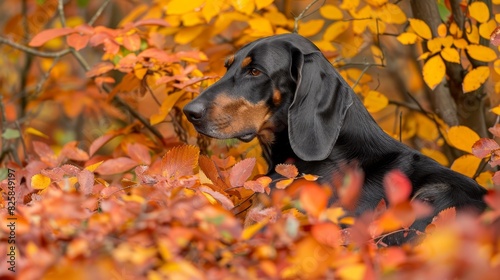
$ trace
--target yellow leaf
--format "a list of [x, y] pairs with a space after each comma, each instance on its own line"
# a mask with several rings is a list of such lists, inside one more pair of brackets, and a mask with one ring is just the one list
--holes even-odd
[[29, 128], [26, 128], [24, 132], [30, 134], [42, 137], [48, 139], [49, 137], [47, 135], [40, 131], [32, 127], [27, 127]]
[[494, 66], [493, 66], [496, 73], [500, 75], [500, 59], [499, 59], [494, 62]]
[[332, 41], [338, 37], [341, 34], [348, 29], [349, 25], [349, 22], [338, 21], [328, 26], [323, 35], [323, 40], [328, 41]]
[[192, 0], [188, 1], [182, 0], [171, 0], [167, 5], [167, 12], [166, 10], [167, 15], [181, 15], [190, 12], [194, 11], [195, 9], [200, 7], [204, 2], [204, 0]]
[[429, 88], [433, 89], [442, 81], [445, 76], [446, 69], [445, 65], [443, 61], [439, 55], [436, 55], [432, 57], [424, 64], [423, 71], [423, 75], [425, 83], [429, 86]]
[[375, 46], [376, 45], [371, 45], [370, 48], [373, 56], [374, 62], [374, 63], [381, 64], [382, 64], [382, 58], [384, 57], [382, 52], [379, 47]]
[[51, 183], [51, 179], [48, 177], [44, 175], [40, 174], [36, 174], [32, 176], [31, 181], [31, 187], [34, 189], [43, 190], [47, 188], [50, 184]]
[[407, 22], [407, 18], [405, 13], [403, 12], [399, 6], [392, 3], [387, 3], [379, 8], [378, 11], [378, 17], [385, 22], [391, 24], [403, 24]]
[[[133, 67], [137, 69], [134, 69], [134, 75], [140, 80], [142, 80], [148, 71], [148, 69], [147, 68]], [[139, 66], [139, 64], [136, 64], [136, 66]]]
[[125, 201], [132, 202], [136, 202], [140, 204], [142, 204], [146, 201], [144, 197], [137, 195], [133, 194], [131, 195], [122, 195], [121, 198]]
[[388, 0], [366, 0], [364, 1], [373, 6], [380, 6], [386, 3], [387, 3]]
[[424, 53], [417, 58], [418, 61], [427, 59], [431, 54], [431, 52], [426, 52]]
[[289, 178], [291, 179], [284, 179], [277, 182], [276, 185], [275, 185], [277, 189], [284, 189], [290, 185], [294, 180], [294, 178]]
[[489, 171], [485, 171], [485, 172], [480, 173], [476, 180], [477, 183], [485, 188], [491, 188], [493, 185], [492, 176], [493, 178], [493, 172]]
[[397, 35], [397, 40], [401, 43], [405, 45], [414, 44], [417, 40], [418, 36], [414, 33], [408, 32], [403, 32], [405, 33], [401, 33], [398, 37]]
[[490, 12], [487, 5], [483, 2], [479, 1], [475, 1], [477, 2], [474, 2], [468, 6], [469, 14], [470, 16], [476, 20], [481, 23], [487, 22], [490, 16]]
[[491, 112], [495, 114], [500, 115], [500, 105], [495, 107], [489, 110], [491, 111]]
[[450, 144], [456, 148], [460, 150], [464, 151], [468, 153], [472, 153], [472, 147], [480, 138], [478, 134], [467, 126], [454, 126], [449, 129], [448, 134], [448, 139]]
[[432, 34], [431, 30], [427, 24], [423, 21], [418, 19], [409, 18], [411, 19], [408, 19], [413, 30], [421, 37], [425, 39], [430, 39], [432, 38]]
[[461, 38], [459, 39], [454, 39], [453, 44], [459, 49], [464, 49], [468, 46], [468, 42], [465, 39]]
[[88, 166], [86, 167], [85, 168], [85, 169], [90, 171], [93, 172], [105, 161], [100, 161], [96, 163]]
[[306, 22], [302, 22], [299, 26], [298, 33], [303, 36], [307, 37], [315, 35], [320, 31], [324, 24], [324, 20], [318, 19], [316, 20], [310, 20]]
[[445, 37], [447, 34], [447, 26], [443, 23], [441, 23], [438, 27], [437, 31], [439, 36], [441, 37]]
[[342, 267], [337, 270], [337, 275], [338, 275], [340, 279], [364, 279], [365, 277], [366, 265], [362, 263], [354, 263], [356, 264], [351, 264]]
[[469, 30], [467, 30], [466, 35], [468, 39], [471, 44], [479, 44], [479, 41], [480, 39], [478, 27], [475, 25], [473, 25], [469, 27]]
[[450, 168], [455, 171], [469, 177], [473, 177], [475, 174], [482, 160], [478, 158], [471, 154], [467, 154], [460, 157], [456, 159], [453, 163]]
[[373, 90], [368, 92], [363, 101], [364, 105], [369, 112], [374, 113], [378, 112], [383, 109], [387, 106], [389, 102], [387, 97], [381, 93]]
[[341, 10], [335, 6], [333, 5], [325, 5], [320, 8], [320, 15], [326, 19], [333, 20], [338, 20], [343, 19], [343, 14]]
[[448, 166], [449, 162], [446, 156], [441, 152], [437, 150], [425, 148], [422, 148], [421, 150], [422, 154], [423, 154], [433, 159], [439, 163], [444, 166]]
[[453, 45], [454, 39], [452, 36], [447, 36], [445, 37], [439, 38], [439, 40], [441, 43], [443, 47], [448, 48], [446, 47], [451, 47]]
[[257, 10], [259, 10], [263, 8], [268, 6], [274, 2], [274, 0], [255, 0], [255, 4], [257, 8]]
[[489, 40], [491, 36], [491, 35], [497, 26], [497, 24], [494, 19], [492, 19], [487, 22], [483, 23], [479, 26], [479, 32], [480, 36], [484, 38]]
[[243, 13], [247, 15], [251, 15], [253, 12], [255, 8], [255, 4], [254, 0], [231, 0], [232, 6], [238, 11]]
[[254, 236], [255, 234], [261, 230], [264, 226], [268, 224], [269, 220], [270, 219], [266, 218], [256, 223], [246, 227], [244, 229], [242, 232], [242, 238], [243, 240], [247, 240]]
[[207, 23], [211, 21], [212, 18], [219, 14], [220, 10], [221, 12], [222, 4], [219, 0], [206, 0], [206, 2], [202, 10], [202, 14], [205, 19]]
[[352, 10], [356, 9], [359, 5], [360, 0], [343, 0], [341, 5], [340, 6], [341, 9], [348, 10]]
[[483, 84], [485, 83], [488, 78], [490, 74], [490, 71], [488, 66], [480, 66], [468, 72], [464, 78], [463, 83], [463, 92], [465, 93], [473, 91], [477, 89]]
[[260, 17], [249, 20], [248, 22], [252, 31], [251, 35], [257, 37], [269, 36], [274, 34], [272, 25], [268, 19]]
[[184, 14], [181, 16], [182, 22], [185, 27], [194, 26], [196, 25], [205, 23], [204, 20], [204, 19], [200, 13], [196, 12], [191, 12]]
[[305, 180], [310, 181], [316, 181], [319, 177], [320, 176], [309, 174], [303, 174], [303, 176], [302, 176]]
[[195, 26], [183, 28], [179, 30], [180, 31], [176, 33], [174, 37], [174, 41], [179, 44], [186, 44], [192, 41], [196, 38], [205, 30], [205, 26], [201, 25], [197, 26]]
[[427, 42], [427, 47], [432, 54], [436, 53], [440, 51], [441, 51], [442, 44], [440, 38], [434, 38], [428, 41]]
[[494, 50], [488, 47], [480, 45], [468, 45], [467, 50], [468, 54], [474, 59], [479, 61], [488, 62], [494, 61], [497, 57], [497, 56]]
[[447, 47], [443, 49], [442, 48], [441, 55], [446, 61], [454, 63], [460, 63], [460, 55], [456, 48]]

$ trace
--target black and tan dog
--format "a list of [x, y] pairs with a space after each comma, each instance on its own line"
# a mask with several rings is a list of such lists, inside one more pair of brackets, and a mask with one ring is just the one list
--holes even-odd
[[[365, 180], [356, 209], [356, 214], [375, 208], [381, 199], [385, 199], [383, 180], [386, 173], [397, 168], [409, 178], [413, 186], [412, 199], [419, 199], [432, 205], [436, 213], [453, 205], [459, 209], [475, 209], [481, 211], [486, 207], [481, 197], [487, 192], [473, 180], [453, 171], [390, 137], [376, 123], [353, 91], [314, 44], [300, 35], [286, 34], [261, 39], [246, 45], [226, 61], [227, 74], [184, 107], [184, 113], [199, 133], [216, 138], [237, 138], [246, 142], [258, 136], [265, 157], [270, 167], [270, 177], [276, 165], [292, 159], [301, 173], [320, 175], [323, 182], [331, 184], [333, 175], [345, 164], [356, 163], [364, 172]], [[412, 228], [423, 231], [433, 217], [429, 217], [413, 223]], [[399, 239], [389, 243], [398, 244], [404, 240]]]

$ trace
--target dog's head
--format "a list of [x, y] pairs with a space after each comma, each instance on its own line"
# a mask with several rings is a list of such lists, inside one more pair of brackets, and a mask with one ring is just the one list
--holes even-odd
[[346, 113], [352, 102], [352, 95], [348, 86], [314, 44], [304, 37], [294, 34], [285, 34], [265, 38], [255, 41], [241, 48], [235, 55], [228, 58], [226, 62], [227, 72], [222, 78], [184, 107], [184, 111], [189, 121], [193, 123], [198, 132], [214, 138], [237, 138], [243, 141], [249, 141], [258, 136], [260, 141], [273, 142], [275, 132], [288, 129], [290, 144], [295, 154], [300, 158], [308, 161], [325, 159], [329, 155], [338, 136]]

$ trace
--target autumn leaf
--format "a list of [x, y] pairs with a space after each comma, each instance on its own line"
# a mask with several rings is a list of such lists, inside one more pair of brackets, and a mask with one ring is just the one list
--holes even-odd
[[333, 20], [339, 20], [343, 18], [343, 14], [341, 10], [338, 8], [336, 6], [327, 4], [328, 5], [323, 5], [320, 9], [320, 15], [326, 19]]
[[399, 42], [405, 45], [413, 44], [416, 43], [418, 36], [414, 33], [408, 32], [404, 32], [402, 33], [396, 37]]
[[100, 165], [96, 168], [95, 172], [100, 174], [103, 175], [109, 175], [121, 173], [128, 171], [136, 166], [137, 166], [137, 162], [127, 157], [119, 157], [117, 158], [109, 159], [105, 161]]
[[166, 11], [167, 15], [180, 15], [194, 10], [202, 5], [204, 1], [202, 0], [193, 0], [189, 1], [179, 0], [173, 0], [168, 3], [166, 7]]
[[314, 224], [311, 229], [311, 235], [320, 243], [332, 247], [336, 247], [340, 245], [340, 230], [339, 226], [329, 222], [324, 222], [322, 223]]
[[73, 33], [69, 35], [68, 35], [66, 39], [68, 45], [78, 51], [86, 47], [89, 42], [90, 38], [90, 36], [86, 34], [82, 35], [78, 33]]
[[479, 158], [484, 158], [491, 154], [492, 151], [500, 149], [500, 147], [496, 141], [492, 139], [488, 138], [480, 138], [472, 147], [472, 154]]
[[227, 197], [225, 195], [210, 188], [208, 187], [202, 186], [198, 189], [206, 196], [208, 195], [218, 201], [225, 209], [229, 210], [235, 207], [233, 202]]
[[115, 133], [109, 133], [99, 137], [93, 141], [89, 148], [89, 156], [91, 156], [104, 145], [118, 135]]
[[492, 45], [496, 46], [500, 46], [500, 26], [497, 26], [493, 31], [490, 36], [490, 41]]
[[89, 78], [90, 78], [101, 75], [110, 71], [114, 69], [115, 67], [113, 63], [107, 62], [102, 62], [95, 65], [88, 71], [87, 70], [86, 77]]
[[47, 42], [55, 38], [67, 35], [76, 32], [73, 28], [64, 27], [62, 28], [56, 28], [44, 30], [34, 36], [31, 40], [28, 45], [32, 47], [39, 47], [46, 43]]
[[490, 71], [488, 66], [480, 66], [474, 69], [473, 69], [466, 74], [463, 81], [463, 89], [464, 93], [467, 93], [476, 90], [484, 84], [489, 77], [490, 75]]
[[384, 186], [387, 197], [390, 204], [398, 204], [406, 201], [411, 193], [412, 189], [411, 183], [404, 173], [398, 170], [394, 170], [386, 174], [384, 178]]
[[326, 191], [316, 183], [307, 181], [303, 181], [302, 189], [301, 190], [299, 199], [302, 207], [308, 214], [314, 217], [318, 217], [327, 207], [328, 200], [328, 196]]
[[245, 182], [243, 186], [244, 186], [245, 189], [249, 189], [255, 192], [263, 193], [264, 192], [269, 193], [270, 191], [269, 185], [272, 181], [271, 177], [265, 176], [261, 176], [263, 177], [260, 177], [254, 181], [249, 181]]
[[423, 67], [423, 76], [425, 83], [430, 87], [428, 88], [434, 89], [442, 81], [445, 76], [446, 71], [446, 67], [443, 61], [439, 55], [435, 55], [426, 61]]
[[460, 150], [464, 151], [468, 153], [472, 153], [472, 147], [480, 138], [478, 134], [467, 126], [454, 126], [449, 129], [448, 134], [448, 138], [451, 145]]
[[385, 108], [386, 108], [389, 103], [389, 101], [387, 97], [378, 91], [370, 90], [364, 98], [363, 103], [368, 111], [371, 113], [375, 113], [380, 111]]
[[471, 154], [467, 154], [460, 157], [455, 160], [452, 164], [450, 168], [455, 171], [464, 175], [472, 178], [475, 174], [482, 160], [478, 158]]
[[65, 156], [66, 158], [77, 161], [86, 161], [89, 159], [89, 155], [84, 151], [78, 148], [77, 145], [77, 141], [71, 141], [64, 145], [63, 150], [62, 148], [61, 154]]
[[418, 19], [411, 18], [409, 19], [408, 20], [410, 24], [410, 25], [417, 35], [418, 35], [423, 38], [428, 40], [432, 38], [432, 35], [431, 30], [427, 24], [423, 21]]
[[327, 27], [323, 34], [323, 40], [326, 41], [333, 41], [341, 34], [348, 29], [350, 25], [349, 22], [339, 21], [333, 23]]
[[287, 178], [293, 178], [297, 177], [299, 173], [297, 168], [295, 165], [291, 164], [278, 164], [277, 166], [276, 164], [275, 170], [277, 173]]
[[149, 165], [151, 162], [151, 154], [150, 156], [149, 150], [145, 145], [138, 143], [128, 143], [126, 147], [126, 151], [128, 156], [139, 164], [144, 164]]
[[468, 9], [470, 16], [479, 22], [482, 23], [487, 22], [490, 17], [490, 12], [486, 3], [479, 1], [478, 1], [471, 3], [468, 7]]
[[46, 143], [38, 141], [33, 141], [32, 144], [33, 144], [33, 148], [35, 152], [39, 157], [41, 161], [52, 167], [56, 167], [59, 163], [59, 159], [57, 155], [54, 152]]
[[50, 138], [47, 135], [40, 131], [32, 127], [28, 127], [24, 130], [24, 134], [25, 133], [38, 136], [46, 139]]
[[243, 186], [244, 182], [250, 177], [255, 166], [256, 160], [255, 158], [248, 158], [239, 162], [232, 167], [229, 176], [230, 183], [232, 187], [239, 187]]
[[273, 29], [271, 22], [267, 19], [258, 17], [260, 18], [255, 18], [248, 21], [248, 25], [249, 24], [252, 31], [252, 36], [259, 37], [265, 36], [269, 36], [274, 34]]
[[288, 179], [283, 179], [278, 181], [275, 186], [278, 189], [284, 189], [290, 185], [290, 184], [294, 182], [295, 179], [294, 178], [290, 178]]
[[316, 20], [310, 20], [306, 22], [301, 23], [299, 26], [298, 33], [303, 36], [305, 37], [309, 37], [317, 34], [322, 28], [324, 24], [324, 20], [318, 19]]
[[480, 45], [471, 44], [466, 47], [467, 53], [474, 59], [480, 61], [487, 62], [491, 62], [498, 58], [494, 50], [488, 47]]
[[51, 179], [48, 177], [41, 174], [36, 174], [31, 177], [31, 186], [33, 189], [42, 190], [46, 189], [50, 184], [51, 183]]
[[164, 176], [174, 176], [177, 178], [184, 176], [194, 175], [193, 169], [197, 166], [199, 154], [200, 153], [199, 148], [194, 146], [188, 145], [182, 145], [184, 146], [179, 146], [172, 149], [162, 158], [162, 167]]
[[164, 101], [163, 101], [158, 113], [151, 116], [150, 121], [151, 125], [154, 125], [164, 121], [179, 99], [187, 93], [184, 91], [179, 91], [174, 93], [167, 96]]
[[446, 47], [441, 50], [441, 55], [443, 58], [445, 60], [449, 62], [456, 63], [460, 63], [460, 55], [456, 48]]

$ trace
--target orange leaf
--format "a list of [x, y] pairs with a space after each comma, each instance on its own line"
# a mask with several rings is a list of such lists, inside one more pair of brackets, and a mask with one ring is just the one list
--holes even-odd
[[449, 129], [448, 133], [448, 137], [450, 144], [456, 148], [468, 153], [472, 153], [472, 147], [480, 138], [478, 134], [467, 126], [454, 126]]
[[328, 201], [328, 195], [326, 191], [321, 187], [317, 184], [309, 181], [304, 181], [303, 186], [300, 193], [300, 199], [301, 207], [309, 214], [317, 218], [327, 207]]
[[361, 195], [361, 190], [364, 180], [364, 174], [362, 170], [358, 168], [349, 168], [344, 176], [342, 185], [338, 191], [338, 194], [340, 198], [340, 202], [342, 207], [349, 210], [354, 210], [357, 204], [360, 193]]
[[136, 51], [140, 49], [141, 45], [141, 40], [140, 36], [136, 33], [132, 33], [134, 34], [124, 36], [123, 39], [123, 46], [127, 49], [131, 51]]
[[445, 226], [450, 224], [455, 221], [456, 217], [456, 211], [455, 207], [450, 207], [439, 212], [437, 216], [433, 218], [433, 220], [432, 224], [434, 224], [437, 228]]
[[44, 30], [39, 33], [33, 37], [31, 41], [29, 42], [29, 46], [33, 47], [37, 47], [41, 46], [45, 43], [55, 38], [67, 35], [76, 32], [73, 28], [63, 27], [65, 28], [57, 28]]
[[477, 170], [482, 160], [478, 158], [473, 155], [469, 154], [466, 154], [456, 159], [452, 164], [450, 168], [451, 169], [464, 175], [469, 177], [473, 177]]
[[138, 143], [128, 143], [126, 147], [126, 151], [128, 156], [140, 164], [144, 164], [149, 165], [151, 162], [151, 155], [150, 155], [148, 147], [142, 144]]
[[99, 137], [93, 141], [89, 148], [89, 155], [91, 156], [105, 144], [118, 135], [115, 133], [111, 133]]
[[40, 174], [36, 174], [31, 177], [31, 187], [34, 189], [42, 190], [47, 188], [50, 184], [51, 183], [51, 179], [48, 177], [44, 175]]
[[61, 154], [68, 158], [69, 159], [76, 161], [86, 161], [89, 159], [89, 155], [84, 151], [76, 147], [77, 143], [77, 141], [71, 141], [64, 145], [63, 150], [62, 148]]
[[314, 224], [311, 229], [311, 235], [320, 243], [332, 247], [336, 247], [340, 245], [340, 234], [341, 234], [339, 226], [328, 222]]
[[284, 189], [290, 185], [294, 180], [294, 178], [289, 178], [291, 179], [285, 179], [281, 180], [276, 183], [276, 188], [279, 189]]
[[78, 51], [86, 47], [90, 39], [90, 36], [86, 34], [82, 35], [78, 33], [74, 33], [69, 35], [68, 35], [66, 39], [68, 45]]
[[295, 165], [291, 164], [278, 164], [277, 166], [276, 164], [275, 170], [277, 173], [285, 177], [290, 178], [295, 178], [299, 174], [298, 170]]
[[199, 154], [199, 148], [189, 145], [185, 145], [183, 146], [179, 146], [172, 149], [163, 157], [162, 161], [162, 165], [164, 173], [164, 176], [172, 176], [179, 177], [192, 175], [194, 174], [193, 170], [197, 165]]
[[86, 73], [86, 77], [89, 78], [90, 78], [101, 75], [110, 71], [114, 69], [114, 64], [110, 62], [100, 62], [93, 67]]
[[232, 167], [229, 176], [230, 183], [232, 187], [238, 187], [243, 186], [244, 182], [248, 179], [252, 172], [255, 166], [256, 160], [255, 158], [248, 158], [239, 162]]
[[309, 37], [317, 34], [322, 28], [324, 24], [324, 20], [320, 19], [316, 19], [314, 20], [310, 20], [306, 22], [302, 22], [299, 26], [298, 31], [299, 34], [305, 37]]
[[210, 188], [205, 186], [202, 186], [198, 188], [205, 196], [209, 195], [220, 203], [225, 209], [229, 210], [235, 207], [233, 202], [227, 197], [225, 195]]

